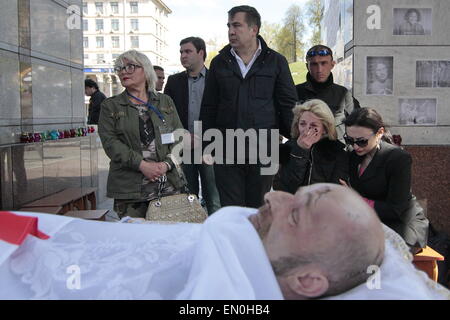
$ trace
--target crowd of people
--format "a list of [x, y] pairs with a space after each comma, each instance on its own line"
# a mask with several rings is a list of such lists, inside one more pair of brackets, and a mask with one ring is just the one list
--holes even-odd
[[[105, 99], [91, 80], [86, 80], [86, 94], [91, 96], [89, 122], [98, 124], [98, 131], [104, 150], [111, 161], [107, 184], [107, 196], [114, 199], [114, 209], [120, 217], [145, 218], [149, 202], [161, 196], [177, 195], [187, 188], [196, 195], [201, 191], [209, 217], [204, 224], [135, 225], [113, 224], [98, 229], [98, 222], [76, 220], [30, 213], [21, 219], [43, 219], [37, 234], [50, 234], [45, 243], [28, 242], [20, 248], [6, 247], [12, 254], [0, 256], [0, 280], [8, 280], [8, 286], [0, 287], [0, 297], [66, 299], [129, 298], [156, 299], [309, 299], [322, 298], [345, 299], [450, 299], [448, 291], [427, 280], [412, 267], [411, 256], [426, 246], [428, 221], [411, 190], [411, 156], [399, 146], [395, 145], [382, 117], [374, 108], [362, 107], [347, 88], [334, 83], [332, 71], [335, 64], [332, 49], [318, 44], [306, 52], [307, 82], [295, 86], [285, 57], [269, 47], [260, 34], [261, 18], [255, 7], [237, 5], [228, 12], [228, 43], [212, 61], [209, 69], [205, 67], [206, 43], [198, 36], [180, 40], [180, 61], [186, 71], [169, 76], [164, 87], [165, 76], [163, 68], [153, 65], [146, 55], [135, 50], [126, 51], [115, 60], [114, 69], [125, 89], [121, 94]], [[231, 130], [266, 132], [244, 142], [244, 155], [237, 155], [235, 145], [221, 145], [225, 159], [215, 158], [215, 152], [205, 152], [214, 142], [201, 137], [211, 128], [226, 136]], [[84, 270], [84, 286], [72, 292], [64, 284], [62, 260]], [[248, 148], [268, 151], [280, 164], [276, 175], [263, 172], [267, 164], [261, 157], [253, 163]], [[383, 286], [374, 291], [368, 284], [372, 268], [382, 268]], [[176, 152], [180, 144], [187, 145], [189, 163], [182, 163]], [[20, 267], [30, 253], [37, 260], [32, 266]], [[273, 137], [279, 141], [279, 133], [288, 140], [269, 149]], [[14, 221], [13, 214], [0, 212], [0, 220]], [[179, 130], [186, 130], [184, 135], [173, 134]], [[197, 130], [199, 122], [203, 126], [200, 135]], [[43, 287], [41, 277], [47, 280]], [[43, 264], [52, 268], [39, 268]]]
[[[165, 78], [163, 68], [153, 65], [147, 56], [134, 50], [126, 51], [115, 60], [115, 70], [125, 90], [119, 95], [106, 99], [102, 104], [98, 125], [99, 133], [105, 152], [111, 160], [107, 188], [107, 196], [114, 199], [114, 208], [120, 218], [126, 216], [144, 218], [149, 201], [155, 199], [163, 177], [167, 176], [162, 196], [180, 193], [185, 183], [190, 192], [198, 195], [201, 188], [204, 205], [210, 215], [225, 206], [261, 207], [265, 203], [264, 196], [272, 189], [294, 194], [300, 187], [320, 183], [342, 184], [357, 191], [377, 213], [381, 221], [398, 232], [415, 253], [426, 245], [427, 221], [422, 211], [412, 210], [417, 202], [411, 191], [411, 156], [403, 149], [394, 145], [380, 114], [374, 109], [362, 107], [347, 88], [334, 83], [332, 72], [335, 63], [332, 50], [324, 45], [315, 45], [306, 52], [307, 82], [295, 86], [285, 57], [269, 47], [259, 33], [261, 26], [261, 17], [255, 8], [248, 6], [237, 6], [228, 11], [228, 32], [229, 42], [212, 61], [209, 69], [204, 66], [207, 54], [205, 42], [200, 37], [188, 37], [180, 41], [180, 61], [185, 71], [169, 76], [162, 94]], [[205, 157], [214, 155], [194, 152], [197, 147], [206, 150], [207, 142], [203, 141], [195, 129], [197, 121], [201, 121], [203, 132], [214, 128], [225, 136], [229, 130], [266, 130], [267, 136], [258, 136], [255, 141], [245, 140], [244, 162], [237, 158], [235, 145], [223, 145], [224, 161], [210, 162]], [[261, 169], [266, 165], [259, 157], [255, 164], [249, 157], [248, 148], [269, 148], [271, 135], [279, 133], [288, 140], [277, 149], [268, 151], [273, 155], [278, 153], [280, 162], [279, 170], [275, 175], [263, 174]], [[175, 138], [173, 131], [184, 128], [189, 134], [183, 138], [190, 139], [191, 152], [191, 163], [181, 163], [172, 151], [181, 140]], [[174, 168], [182, 167], [185, 179], [181, 179]]]

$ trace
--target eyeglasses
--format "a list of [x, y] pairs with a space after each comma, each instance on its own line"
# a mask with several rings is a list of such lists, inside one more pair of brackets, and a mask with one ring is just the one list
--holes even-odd
[[331, 52], [327, 49], [323, 49], [321, 50], [315, 50], [307, 52], [307, 57], [313, 57], [318, 55], [320, 56], [324, 56], [331, 55]]
[[350, 137], [348, 137], [345, 133], [344, 138], [344, 139], [347, 145], [353, 146], [355, 144], [360, 147], [363, 148], [367, 146], [368, 144], [369, 139], [374, 135], [376, 134], [374, 133], [368, 138], [364, 139], [359, 139], [355, 140], [354, 138]]
[[141, 66], [133, 64], [127, 64], [126, 66], [122, 67], [118, 66], [114, 68], [115, 73], [119, 74], [122, 70], [123, 70], [127, 71], [125, 72], [130, 74], [133, 73], [135, 70], [135, 68], [142, 68]]

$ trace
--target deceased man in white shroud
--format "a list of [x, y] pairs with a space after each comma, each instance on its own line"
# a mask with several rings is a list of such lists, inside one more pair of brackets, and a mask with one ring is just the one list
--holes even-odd
[[431, 280], [421, 271], [415, 269], [407, 246], [397, 234], [381, 224], [375, 212], [352, 190], [343, 186], [328, 184], [317, 184], [302, 188], [294, 195], [282, 192], [271, 192], [265, 195], [265, 205], [259, 209], [236, 207], [226, 207], [211, 215], [204, 224], [147, 224], [100, 222], [29, 212], [14, 212], [18, 215], [38, 217], [38, 229], [51, 237], [45, 240], [29, 235], [20, 246], [0, 240], [0, 299], [218, 299], [223, 300], [242, 299], [246, 300], [293, 299], [450, 299], [449, 291]]

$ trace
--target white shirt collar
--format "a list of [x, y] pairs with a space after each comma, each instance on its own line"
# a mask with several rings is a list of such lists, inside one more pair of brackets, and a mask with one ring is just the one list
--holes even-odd
[[255, 52], [252, 58], [248, 64], [249, 65], [245, 65], [245, 64], [241, 58], [234, 49], [235, 48], [231, 48], [230, 52], [235, 58], [240, 68], [243, 79], [244, 78], [251, 68], [253, 64], [260, 54], [261, 54], [262, 50], [261, 42], [258, 38], [258, 48]]

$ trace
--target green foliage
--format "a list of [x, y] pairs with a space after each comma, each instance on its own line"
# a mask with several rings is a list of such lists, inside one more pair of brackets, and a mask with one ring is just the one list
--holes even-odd
[[263, 21], [261, 27], [260, 34], [266, 42], [269, 47], [274, 49], [278, 51], [277, 48], [276, 40], [280, 31], [281, 28], [279, 24], [275, 23], [271, 23], [267, 21]]
[[300, 61], [298, 62], [290, 63], [289, 66], [295, 85], [302, 83], [306, 81], [306, 75], [308, 71], [305, 62]]
[[306, 17], [310, 26], [312, 29], [312, 36], [309, 41], [311, 47], [317, 44], [321, 44], [321, 26], [320, 24], [323, 17], [324, 9], [322, 5], [321, 0], [309, 0], [306, 5]]
[[205, 61], [205, 65], [208, 69], [210, 68], [210, 64], [213, 58], [218, 55], [219, 52], [217, 51], [210, 51], [209, 53], [208, 51], [207, 57]]
[[305, 31], [305, 26], [303, 20], [303, 16], [302, 11], [299, 5], [293, 4], [287, 9], [281, 30], [280, 31], [277, 43], [277, 45], [279, 52], [286, 56], [289, 62], [295, 62], [303, 57], [304, 48], [304, 44], [302, 40], [303, 35]]

